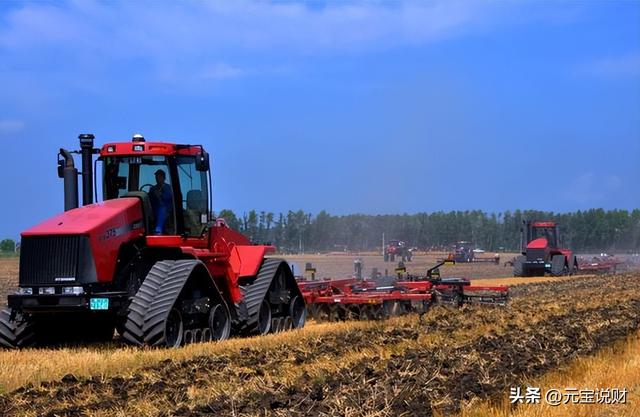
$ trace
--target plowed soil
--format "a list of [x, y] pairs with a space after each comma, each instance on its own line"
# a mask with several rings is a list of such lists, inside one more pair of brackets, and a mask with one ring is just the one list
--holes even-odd
[[31, 415], [57, 416], [108, 415], [198, 416], [203, 415], [340, 415], [344, 416], [389, 415], [429, 416], [436, 412], [448, 414], [457, 412], [463, 403], [476, 399], [500, 399], [514, 386], [519, 386], [527, 379], [561, 367], [572, 359], [593, 353], [600, 348], [637, 331], [640, 320], [640, 275], [635, 273], [523, 285], [512, 289], [513, 299], [507, 307], [468, 306], [461, 309], [438, 307], [421, 316], [408, 316], [374, 324], [337, 327], [322, 334], [302, 333], [292, 344], [285, 335], [264, 349], [247, 338], [234, 349], [220, 354], [199, 356], [179, 361], [167, 360], [122, 376], [79, 378], [72, 375], [36, 386], [25, 386], [0, 397], [0, 415], [14, 416]]

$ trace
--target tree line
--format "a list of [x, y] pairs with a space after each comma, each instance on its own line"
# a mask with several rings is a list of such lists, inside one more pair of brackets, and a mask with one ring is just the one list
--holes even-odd
[[381, 249], [383, 232], [386, 240], [397, 239], [405, 241], [408, 245], [424, 249], [447, 249], [454, 243], [461, 240], [472, 241], [477, 247], [490, 251], [517, 251], [520, 247], [520, 229], [523, 220], [554, 220], [560, 225], [561, 244], [576, 251], [613, 252], [640, 250], [640, 209], [629, 210], [611, 210], [595, 209], [565, 213], [559, 213], [531, 210], [520, 210], [491, 213], [478, 210], [388, 215], [366, 215], [362, 214], [334, 215], [322, 211], [315, 215], [299, 210], [276, 214], [264, 211], [258, 212], [254, 210], [238, 215], [231, 210], [226, 209], [219, 212], [218, 217], [224, 218], [229, 226], [248, 236], [255, 243], [272, 243], [284, 252], [317, 252], [339, 250], [360, 251]]
[[[391, 239], [403, 240], [410, 246], [422, 249], [436, 249], [447, 250], [457, 241], [466, 240], [487, 251], [518, 251], [520, 243], [520, 228], [523, 220], [553, 220], [559, 223], [561, 240], [564, 247], [583, 252], [615, 252], [640, 250], [640, 208], [632, 211], [593, 209], [568, 213], [558, 213], [530, 210], [506, 211], [502, 213], [489, 213], [478, 210], [388, 215], [332, 215], [323, 210], [316, 215], [299, 210], [276, 214], [269, 212], [252, 210], [237, 216], [232, 210], [225, 209], [217, 213], [218, 217], [224, 218], [230, 227], [246, 235], [255, 243], [269, 243], [277, 246], [280, 251], [289, 253], [306, 252], [319, 252], [341, 250], [356, 251], [381, 250], [383, 232], [387, 241]], [[9, 238], [0, 241], [0, 252], [9, 253], [14, 252], [15, 242]]]

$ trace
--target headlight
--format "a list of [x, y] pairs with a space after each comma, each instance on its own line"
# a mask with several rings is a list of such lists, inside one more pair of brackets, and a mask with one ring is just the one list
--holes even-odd
[[39, 294], [44, 295], [51, 295], [55, 294], [55, 288], [53, 287], [43, 287], [39, 288]]
[[20, 287], [16, 290], [16, 294], [21, 295], [32, 295], [33, 293], [33, 288], [29, 287]]
[[73, 286], [75, 287], [63, 287], [62, 290], [62, 294], [69, 295], [79, 295], [84, 293], [83, 287], [77, 286]]

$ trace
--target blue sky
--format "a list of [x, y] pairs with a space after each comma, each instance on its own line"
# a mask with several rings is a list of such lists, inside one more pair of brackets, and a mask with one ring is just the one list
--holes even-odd
[[596, 207], [632, 209], [640, 205], [640, 2], [440, 2], [178, 2], [0, 2], [0, 174], [4, 177], [0, 234], [9, 236], [63, 209], [62, 184], [55, 174], [58, 147], [76, 148], [78, 133], [94, 132], [98, 143], [129, 139], [136, 131], [151, 139], [204, 144], [212, 154], [215, 209], [283, 211], [295, 209], [336, 213], [385, 213], [477, 209], [493, 211], [521, 208], [567, 211]]

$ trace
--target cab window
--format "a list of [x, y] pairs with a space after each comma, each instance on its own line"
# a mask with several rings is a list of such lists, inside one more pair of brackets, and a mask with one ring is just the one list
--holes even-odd
[[206, 172], [196, 170], [195, 156], [178, 156], [176, 159], [177, 169], [182, 199], [181, 201], [183, 215], [184, 233], [189, 236], [200, 237], [204, 231], [209, 218], [208, 207], [208, 184]]

